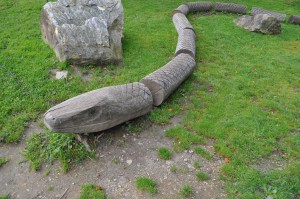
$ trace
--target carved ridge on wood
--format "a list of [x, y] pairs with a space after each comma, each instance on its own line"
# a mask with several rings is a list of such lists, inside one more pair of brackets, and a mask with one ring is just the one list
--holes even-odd
[[225, 12], [241, 14], [246, 14], [247, 12], [247, 7], [245, 5], [230, 3], [226, 3], [216, 2], [215, 5], [215, 9], [216, 11]]
[[[141, 116], [151, 111], [153, 107], [161, 105], [193, 71], [196, 65], [195, 59], [196, 47], [195, 43], [196, 35], [194, 29], [186, 17], [189, 12], [208, 11], [212, 10], [245, 14], [247, 11], [247, 7], [243, 5], [229, 3], [193, 2], [189, 2], [181, 5], [173, 11], [172, 20], [178, 34], [178, 41], [175, 52], [175, 57], [165, 65], [142, 79], [141, 81], [127, 84], [102, 88], [85, 93], [65, 101], [53, 107], [46, 112], [44, 116], [44, 122], [49, 129], [58, 132], [87, 133], [92, 132], [96, 132], [108, 129], [131, 119]], [[285, 21], [286, 15], [253, 7], [251, 15], [263, 12], [274, 16], [281, 21]], [[289, 19], [290, 23], [300, 25], [300, 16], [294, 15]]]
[[196, 64], [194, 59], [190, 55], [181, 53], [164, 66], [145, 77], [140, 81], [147, 86], [150, 90], [153, 97], [153, 102], [154, 106], [158, 106], [162, 104], [162, 103], [187, 77], [191, 74], [194, 69]]
[[272, 16], [275, 17], [278, 21], [283, 22], [286, 20], [286, 14], [278, 13], [280, 12], [275, 12], [267, 10], [261, 8], [253, 7], [251, 11], [251, 15], [262, 14], [267, 14]]
[[195, 32], [189, 29], [183, 29], [180, 33], [179, 31], [178, 41], [175, 53], [175, 57], [182, 53], [188, 54], [192, 57], [195, 58], [196, 44], [196, 37]]

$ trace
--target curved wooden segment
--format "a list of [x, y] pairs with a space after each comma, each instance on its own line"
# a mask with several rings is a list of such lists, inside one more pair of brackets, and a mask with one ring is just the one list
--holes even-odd
[[190, 12], [195, 12], [200, 11], [204, 12], [211, 11], [213, 8], [213, 3], [209, 2], [189, 2], [185, 5], [187, 5]]
[[178, 41], [175, 53], [175, 57], [182, 53], [188, 54], [192, 57], [195, 58], [196, 44], [196, 37], [194, 31], [190, 29], [183, 29], [179, 34]]
[[50, 130], [58, 132], [87, 133], [90, 132], [96, 132], [111, 128], [112, 127], [134, 118], [141, 116], [151, 111], [153, 104], [153, 99], [150, 90], [142, 83], [135, 82], [133, 83], [103, 88], [91, 91], [75, 97], [61, 103], [53, 107], [46, 112], [44, 116], [44, 121], [46, 125]]
[[300, 25], [300, 16], [292, 15], [289, 19], [289, 23], [293, 24]]
[[246, 14], [247, 12], [247, 6], [239, 4], [230, 3], [226, 3], [216, 2], [215, 5], [215, 11], [224, 12], [235, 13], [242, 14]]
[[286, 14], [284, 14], [276, 12], [269, 11], [261, 8], [253, 7], [251, 11], [251, 15], [262, 14], [268, 14], [274, 17], [281, 22], [284, 22], [286, 19]]
[[191, 74], [194, 69], [196, 64], [194, 59], [190, 55], [181, 53], [163, 67], [150, 74], [142, 79], [141, 82], [150, 89], [153, 97], [153, 102], [154, 106], [159, 106], [187, 77]]
[[174, 14], [172, 18], [173, 22], [174, 25], [178, 33], [178, 34], [184, 29], [190, 29], [194, 31], [193, 27], [192, 26], [184, 14], [180, 13], [175, 13], [177, 14]]
[[183, 4], [181, 5], [173, 11], [172, 15], [173, 13], [173, 15], [177, 13], [181, 13], [185, 15], [187, 15], [189, 13], [189, 9], [187, 5], [185, 4]]

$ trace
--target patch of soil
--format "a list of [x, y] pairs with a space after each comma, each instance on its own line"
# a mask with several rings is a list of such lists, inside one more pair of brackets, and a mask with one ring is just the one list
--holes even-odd
[[[77, 198], [80, 194], [80, 185], [87, 183], [92, 183], [102, 187], [106, 190], [107, 198], [128, 198], [132, 199], [139, 198], [179, 198], [179, 193], [181, 188], [184, 184], [188, 184], [192, 186], [194, 190], [194, 194], [192, 198], [225, 198], [226, 194], [223, 182], [218, 179], [220, 167], [223, 163], [223, 159], [215, 154], [213, 160], [207, 160], [202, 158], [191, 150], [180, 153], [173, 152], [173, 156], [171, 160], [165, 161], [158, 158], [157, 153], [157, 149], [161, 147], [166, 147], [172, 149], [172, 140], [165, 137], [165, 133], [166, 129], [179, 125], [183, 116], [176, 116], [171, 121], [171, 125], [161, 126], [153, 125], [149, 128], [142, 131], [139, 135], [135, 134], [129, 134], [120, 126], [116, 127], [105, 132], [102, 137], [95, 142], [95, 152], [96, 156], [94, 160], [87, 160], [72, 167], [70, 171], [66, 174], [62, 173], [58, 163], [44, 166], [42, 170], [38, 172], [31, 172], [28, 168], [28, 162], [24, 162], [24, 159], [20, 153], [25, 147], [25, 143], [24, 139], [30, 134], [39, 132], [43, 130], [35, 125], [31, 125], [27, 128], [23, 140], [17, 145], [0, 145], [0, 156], [8, 157], [10, 161], [0, 169], [0, 194], [8, 194], [13, 198]], [[135, 179], [142, 176], [146, 176], [156, 181], [158, 186], [158, 194], [154, 196], [136, 189], [135, 183]], [[209, 180], [202, 182], [197, 181], [195, 174], [199, 171], [206, 172], [210, 178]], [[173, 173], [170, 169], [173, 165], [179, 168], [186, 168], [181, 172]], [[199, 161], [202, 166], [199, 170], [193, 167], [194, 161]], [[212, 142], [209, 141], [205, 148], [213, 152]], [[44, 174], [48, 167], [52, 169], [48, 177]]]
[[269, 171], [276, 170], [284, 170], [287, 165], [288, 167], [288, 162], [279, 151], [275, 151], [268, 157], [263, 159], [259, 162], [256, 164], [252, 165], [252, 168], [254, 168], [263, 173], [268, 173]]

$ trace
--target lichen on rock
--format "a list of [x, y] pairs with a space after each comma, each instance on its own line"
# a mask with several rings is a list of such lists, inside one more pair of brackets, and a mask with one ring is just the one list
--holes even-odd
[[91, 64], [116, 64], [122, 61], [122, 45], [121, 41], [123, 37], [124, 14], [121, 0], [59, 0], [56, 2], [49, 2], [44, 5], [42, 9], [41, 26], [41, 31], [46, 42], [52, 47], [60, 61], [69, 61], [76, 65]]

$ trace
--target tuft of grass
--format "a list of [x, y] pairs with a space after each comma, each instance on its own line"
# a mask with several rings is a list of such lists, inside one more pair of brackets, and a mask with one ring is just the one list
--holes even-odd
[[176, 115], [180, 113], [180, 107], [178, 104], [172, 103], [170, 104], [164, 104], [161, 106], [162, 107], [156, 108], [151, 112], [150, 117], [151, 121], [152, 121], [158, 124], [165, 124], [169, 123], [170, 118], [171, 118]]
[[149, 192], [152, 196], [153, 195], [157, 194], [158, 190], [157, 192], [157, 186], [156, 182], [151, 179], [144, 177], [141, 177], [137, 178], [135, 182], [138, 189], [140, 189], [140, 190]]
[[185, 166], [181, 167], [177, 167], [174, 165], [173, 164], [170, 168], [170, 171], [174, 173], [180, 173], [184, 174], [188, 173], [188, 167]]
[[173, 165], [170, 167], [170, 171], [173, 173], [177, 173], [178, 169], [175, 165]]
[[87, 151], [84, 145], [76, 140], [74, 135], [70, 134], [53, 133], [48, 131], [32, 135], [27, 141], [27, 145], [23, 152], [23, 156], [30, 161], [30, 168], [36, 171], [40, 169], [43, 163], [50, 163], [56, 160], [60, 161], [63, 172], [67, 172], [71, 165], [75, 163], [79, 162], [89, 157], [93, 157], [94, 154]]
[[164, 147], [162, 147], [158, 149], [158, 155], [160, 158], [160, 159], [164, 160], [168, 160], [172, 158], [172, 154], [171, 151], [170, 151], [166, 148]]
[[45, 176], [48, 176], [49, 175], [51, 171], [50, 168], [47, 168], [45, 172], [44, 173]]
[[125, 128], [126, 131], [130, 133], [140, 133], [142, 129], [143, 128], [139, 125], [134, 123], [128, 123], [126, 127]]
[[184, 150], [190, 149], [190, 147], [194, 144], [198, 144], [203, 142], [203, 137], [196, 135], [188, 131], [181, 126], [176, 126], [178, 127], [171, 128], [166, 131], [166, 136], [174, 139], [174, 145], [173, 147], [175, 152], [180, 152]]
[[117, 158], [115, 156], [112, 160], [112, 163], [117, 164], [121, 163], [119, 162], [121, 161]]
[[135, 133], [140, 134], [143, 128], [144, 129], [149, 128], [152, 122], [151, 122], [149, 118], [149, 114], [140, 117], [130, 121], [126, 122], [125, 129], [128, 133]]
[[62, 70], [66, 70], [70, 67], [70, 63], [66, 61], [62, 61], [64, 62], [60, 62], [58, 65], [58, 69]]
[[93, 184], [85, 184], [81, 186], [81, 193], [79, 199], [103, 199], [107, 198], [105, 196], [105, 191], [100, 187]]
[[0, 157], [0, 167], [7, 163], [9, 160], [6, 158]]
[[197, 169], [201, 168], [201, 163], [199, 161], [195, 161], [197, 162], [194, 162], [194, 167]]
[[0, 195], [0, 199], [10, 199], [10, 196], [7, 194], [2, 194], [4, 195]]
[[53, 191], [54, 190], [54, 186], [48, 186], [47, 190], [49, 191]]
[[181, 197], [186, 198], [187, 198], [193, 195], [193, 188], [189, 185], [183, 185], [183, 186], [180, 191], [180, 193]]
[[209, 179], [209, 177], [206, 173], [202, 172], [198, 172], [197, 174], [196, 172], [196, 176], [199, 181], [205, 181]]
[[194, 149], [195, 153], [199, 154], [200, 155], [206, 159], [210, 160], [211, 159], [214, 157], [207, 151], [201, 147], [195, 147]]
[[126, 142], [124, 138], [120, 138], [118, 141], [118, 146], [123, 147], [125, 146]]

